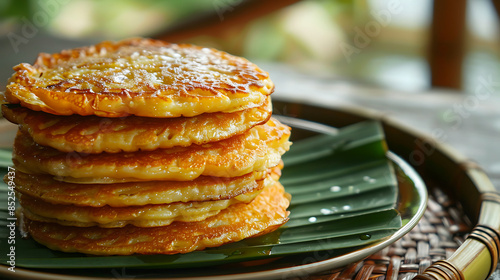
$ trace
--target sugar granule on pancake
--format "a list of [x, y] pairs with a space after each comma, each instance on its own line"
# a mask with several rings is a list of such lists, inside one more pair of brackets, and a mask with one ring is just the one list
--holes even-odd
[[286, 152], [291, 144], [288, 140], [290, 133], [290, 128], [271, 118], [266, 124], [256, 126], [243, 134], [221, 141], [200, 145], [192, 145], [188, 147], [176, 147], [168, 149], [159, 149], [152, 151], [125, 152], [112, 154], [108, 153], [82, 155], [69, 153], [64, 153], [54, 149], [36, 144], [29, 135], [21, 132], [17, 135], [14, 146], [13, 161], [18, 169], [28, 174], [50, 174], [56, 176], [58, 180], [71, 181], [71, 178], [81, 179], [85, 182], [92, 183], [99, 183], [100, 178], [105, 178], [107, 183], [112, 178], [134, 181], [147, 180], [177, 180], [182, 181], [193, 180], [201, 175], [221, 177], [236, 177], [255, 171], [262, 171], [278, 165], [281, 160], [281, 155]]
[[242, 133], [256, 125], [264, 123], [270, 118], [272, 111], [270, 97], [262, 106], [231, 113], [209, 113], [191, 117], [169, 118], [153, 118], [132, 116], [121, 118], [103, 118], [95, 116], [61, 116], [30, 110], [26, 108], [3, 105], [2, 112], [6, 119], [19, 125], [20, 129], [30, 134], [36, 143], [47, 146], [66, 152], [94, 153], [109, 152], [113, 153], [122, 151], [131, 152], [139, 150], [153, 150], [159, 148], [170, 148], [176, 146], [188, 146], [192, 144], [200, 145], [205, 143], [223, 140]]
[[24, 107], [57, 115], [95, 115], [105, 117], [119, 117], [131, 115], [150, 117], [170, 117], [191, 116], [213, 112], [234, 112], [249, 108], [260, 106], [274, 90], [274, 86], [268, 74], [246, 59], [238, 57], [213, 49], [184, 44], [172, 44], [157, 40], [136, 38], [116, 42], [103, 42], [93, 46], [67, 50], [54, 54], [40, 54], [33, 66], [24, 62], [14, 67], [15, 73], [9, 80], [5, 94], [7, 102], [15, 104], [19, 103]]
[[185, 253], [210, 247], [214, 247], [267, 233], [276, 229], [287, 221], [289, 213], [286, 209], [289, 204], [289, 196], [284, 192], [284, 188], [277, 182], [272, 186], [267, 188], [250, 203], [246, 204], [242, 203], [232, 205], [218, 214], [199, 222], [176, 222], [164, 227], [141, 228], [129, 225], [122, 228], [107, 228], [91, 227], [83, 228], [64, 226], [53, 223], [39, 222], [25, 219], [25, 228], [36, 241], [52, 249], [67, 252], [77, 252], [98, 255], [128, 255], [136, 253], [141, 254], [168, 254]]

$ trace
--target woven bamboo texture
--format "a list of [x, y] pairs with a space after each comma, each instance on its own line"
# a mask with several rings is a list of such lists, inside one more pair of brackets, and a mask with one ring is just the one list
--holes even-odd
[[448, 195], [438, 188], [431, 188], [429, 192], [428, 206], [424, 215], [417, 226], [409, 233], [392, 245], [360, 262], [354, 263], [344, 268], [313, 275], [307, 278], [313, 280], [339, 280], [344, 279], [367, 280], [401, 280], [411, 279], [420, 274], [433, 263], [440, 260], [448, 259], [464, 241], [473, 228], [472, 224], [464, 213], [460, 204], [450, 199]]

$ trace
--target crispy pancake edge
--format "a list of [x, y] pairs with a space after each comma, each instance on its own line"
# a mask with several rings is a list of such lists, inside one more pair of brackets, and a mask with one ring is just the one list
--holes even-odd
[[[210, 247], [215, 247], [272, 231], [287, 222], [289, 213], [286, 209], [289, 204], [289, 195], [284, 192], [284, 188], [277, 182], [274, 187], [266, 188], [258, 197], [248, 204], [236, 204], [203, 221], [190, 223], [175, 222], [166, 227], [140, 228], [129, 225], [123, 228], [108, 229], [95, 227], [85, 228], [79, 228], [63, 226], [52, 223], [35, 222], [25, 218], [24, 227], [36, 241], [52, 249], [67, 252], [78, 252], [97, 255], [128, 255], [136, 253], [141, 254], [168, 254], [185, 253]], [[199, 233], [202, 229], [206, 230], [201, 234]]]
[[[26, 174], [18, 170], [14, 179], [17, 192], [38, 198], [50, 203], [61, 204], [72, 204], [78, 206], [85, 206], [100, 207], [106, 205], [115, 207], [136, 206], [151, 204], [161, 204], [179, 202], [190, 202], [228, 199], [255, 190], [258, 186], [257, 181], [263, 179], [270, 174], [275, 180], [279, 179], [281, 172], [280, 167], [274, 167], [266, 171], [254, 172], [238, 177], [217, 177], [201, 176], [192, 181], [150, 181], [109, 184], [79, 184], [63, 182], [55, 180], [49, 175], [38, 175]], [[8, 177], [3, 180], [8, 181]]]
[[[65, 177], [80, 178], [103, 178], [103, 182], [108, 183], [114, 182], [108, 178], [124, 179], [133, 178], [140, 180], [193, 180], [201, 175], [221, 177], [236, 177], [255, 171], [262, 171], [279, 164], [281, 157], [289, 148], [291, 144], [288, 140], [290, 133], [290, 128], [271, 118], [266, 124], [257, 126], [242, 134], [222, 141], [201, 145], [192, 145], [188, 147], [177, 147], [146, 152], [142, 151], [127, 153], [107, 154], [109, 153], [82, 155], [78, 153], [63, 153], [54, 149], [36, 144], [27, 134], [20, 132], [16, 138], [14, 147], [13, 160], [16, 167], [23, 172], [33, 174], [41, 174], [45, 173], [57, 176], [57, 180], [68, 181]], [[98, 183], [101, 181], [92, 181]]]
[[222, 200], [184, 203], [180, 202], [168, 204], [161, 204], [137, 206], [119, 207], [112, 207], [108, 206], [96, 207], [51, 204], [29, 196], [18, 194], [18, 199], [22, 207], [26, 217], [32, 220], [57, 223], [65, 226], [88, 227], [96, 226], [106, 228], [116, 228], [123, 227], [129, 224], [139, 227], [149, 227], [166, 226], [176, 221], [185, 222], [201, 221], [216, 214], [232, 205], [239, 203], [249, 203], [261, 192], [263, 188], [270, 184], [270, 180], [260, 180], [259, 187], [252, 191], [230, 199]]
[[255, 126], [267, 122], [271, 116], [272, 110], [271, 101], [269, 97], [263, 106], [232, 113], [208, 113], [192, 117], [168, 118], [153, 118], [130, 116], [122, 118], [105, 118], [94, 116], [60, 116], [31, 110], [23, 107], [14, 108], [2, 104], [2, 112], [5, 118], [11, 122], [19, 125], [20, 129], [30, 134], [36, 143], [54, 148], [64, 152], [97, 153], [106, 152], [111, 153], [124, 152], [132, 152], [140, 150], [150, 151], [159, 148], [170, 148], [176, 146], [188, 146], [192, 144], [198, 145], [223, 140], [242, 133]]

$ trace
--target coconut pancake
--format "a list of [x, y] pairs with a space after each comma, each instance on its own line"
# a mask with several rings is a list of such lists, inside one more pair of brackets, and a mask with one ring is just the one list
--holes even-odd
[[206, 248], [219, 246], [224, 244], [267, 233], [276, 229], [287, 221], [289, 212], [285, 210], [289, 204], [289, 195], [285, 193], [282, 185], [277, 182], [272, 186], [265, 188], [250, 204], [240, 203], [232, 205], [218, 214], [198, 222], [175, 222], [167, 226], [146, 228], [129, 225], [122, 228], [79, 227], [63, 226], [56, 223], [52, 223], [33, 221], [28, 218], [24, 219], [26, 229], [35, 240], [51, 249], [69, 252], [78, 252], [97, 255], [128, 255], [136, 253], [141, 254], [166, 254], [185, 253]]
[[219, 177], [201, 176], [192, 181], [149, 181], [108, 184], [77, 184], [58, 181], [53, 179], [51, 175], [32, 175], [17, 171], [14, 180], [18, 192], [27, 195], [55, 204], [70, 204], [78, 206], [84, 206], [101, 207], [107, 205], [114, 207], [135, 206], [150, 204], [165, 204], [177, 202], [187, 202], [221, 200], [229, 199], [243, 194], [257, 190], [262, 186], [256, 182], [263, 179], [268, 175], [272, 176], [277, 181], [280, 176], [280, 168], [276, 167], [269, 170], [258, 172], [252, 172], [243, 176], [227, 178]]
[[234, 112], [249, 108], [260, 106], [274, 90], [274, 86], [268, 74], [246, 59], [238, 57], [213, 49], [184, 44], [172, 44], [157, 40], [136, 38], [115, 42], [103, 42], [93, 46], [67, 50], [54, 54], [40, 54], [33, 65], [22, 63], [14, 67], [15, 73], [9, 80], [5, 94], [6, 100], [10, 103], [19, 104], [33, 110], [59, 115], [95, 115], [105, 117], [119, 117], [131, 115], [150, 117], [170, 117], [191, 116], [213, 112]]
[[244, 175], [254, 171], [263, 171], [280, 163], [282, 154], [289, 149], [290, 128], [271, 118], [266, 124], [256, 126], [244, 133], [221, 141], [200, 145], [192, 145], [188, 147], [178, 147], [148, 151], [91, 154], [65, 153], [52, 148], [36, 144], [28, 134], [19, 131], [14, 144], [13, 161], [17, 169], [28, 174], [50, 174], [56, 176], [57, 180], [72, 182], [98, 183], [103, 182], [154, 180], [172, 180], [185, 181], [192, 180], [202, 175], [220, 177], [235, 177]]
[[116, 207], [105, 206], [101, 207], [76, 206], [72, 205], [52, 204], [36, 198], [26, 195], [18, 194], [19, 201], [24, 210], [25, 216], [32, 220], [48, 222], [55, 222], [62, 225], [82, 227], [96, 226], [109, 228], [122, 227], [128, 224], [140, 227], [148, 227], [165, 226], [170, 224], [175, 221], [190, 222], [201, 221], [220, 212], [222, 210], [236, 203], [249, 203], [259, 194], [266, 185], [272, 185], [274, 181], [270, 178], [258, 181], [259, 186], [256, 190], [225, 200], [208, 201], [198, 202], [179, 202], [167, 204], [151, 204], [140, 206]]
[[61, 116], [35, 111], [22, 107], [2, 106], [3, 115], [8, 120], [19, 125], [20, 129], [29, 133], [36, 143], [47, 146], [66, 152], [96, 153], [107, 152], [115, 153], [123, 151], [130, 152], [141, 150], [153, 150], [159, 148], [170, 148], [176, 146], [188, 146], [192, 144], [200, 145], [205, 143], [223, 140], [244, 132], [256, 125], [264, 123], [270, 118], [272, 110], [270, 97], [264, 105], [232, 113], [209, 113], [191, 117], [169, 118], [152, 118], [131, 116], [120, 118], [105, 118], [94, 116]]

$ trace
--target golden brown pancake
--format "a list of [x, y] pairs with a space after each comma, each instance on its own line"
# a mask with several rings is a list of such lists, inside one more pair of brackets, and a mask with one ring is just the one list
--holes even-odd
[[235, 204], [222, 211], [218, 214], [199, 222], [174, 222], [168, 226], [143, 228], [130, 225], [120, 228], [111, 228], [89, 227], [84, 228], [64, 226], [55, 223], [39, 222], [25, 219], [25, 228], [36, 241], [52, 249], [68, 252], [78, 252], [97, 255], [128, 255], [136, 253], [141, 254], [166, 254], [185, 253], [210, 247], [214, 247], [246, 238], [263, 234], [274, 230], [286, 222], [289, 213], [285, 210], [289, 204], [289, 197], [277, 181], [273, 186], [264, 189], [252, 202], [247, 204], [243, 203]]
[[16, 170], [16, 192], [24, 217], [20, 222], [34, 239], [52, 249], [98, 255], [164, 254], [184, 253], [216, 246], [267, 233], [276, 229], [288, 220], [289, 196], [278, 181], [282, 166], [281, 155], [289, 149], [290, 128], [271, 118], [272, 108], [269, 96], [275, 88], [268, 74], [247, 60], [213, 49], [184, 44], [172, 44], [156, 40], [136, 38], [115, 42], [103, 42], [93, 46], [68, 50], [55, 54], [40, 54], [33, 65], [23, 63], [16, 66], [2, 99], [7, 104], [1, 108], [4, 117], [20, 126], [14, 145], [13, 160]]
[[57, 180], [72, 182], [98, 183], [103, 182], [154, 180], [175, 180], [182, 181], [193, 180], [201, 175], [220, 177], [235, 177], [244, 175], [254, 171], [264, 171], [279, 164], [282, 154], [289, 149], [290, 144], [288, 140], [290, 133], [289, 127], [271, 119], [265, 124], [256, 126], [244, 133], [222, 141], [200, 145], [192, 145], [188, 147], [178, 147], [148, 151], [91, 154], [65, 153], [52, 148], [39, 145], [34, 142], [28, 134], [21, 132], [17, 135], [14, 146], [13, 161], [17, 169], [23, 172], [31, 174], [49, 174], [57, 176]]
[[30, 110], [24, 107], [10, 108], [4, 105], [2, 111], [5, 118], [14, 123], [19, 124], [20, 129], [29, 133], [36, 143], [47, 146], [66, 152], [96, 153], [107, 152], [113, 153], [122, 151], [131, 152], [139, 150], [153, 150], [159, 148], [170, 148], [176, 146], [188, 146], [192, 144], [200, 145], [205, 143], [223, 140], [244, 132], [256, 125], [264, 123], [270, 118], [272, 110], [270, 99], [262, 106], [232, 113], [209, 113], [191, 117], [169, 118], [152, 118], [131, 116], [122, 118], [103, 118], [95, 116], [59, 116]]
[[262, 172], [252, 172], [242, 176], [229, 178], [201, 176], [192, 181], [150, 181], [109, 184], [77, 184], [58, 181], [53, 179], [51, 175], [30, 175], [17, 170], [14, 180], [18, 192], [55, 204], [72, 204], [78, 206], [84, 206], [101, 207], [107, 205], [114, 207], [135, 206], [150, 204], [164, 204], [178, 202], [187, 202], [221, 200], [229, 199], [258, 189], [260, 186], [257, 181], [265, 178], [268, 174], [272, 176], [274, 180], [278, 180], [280, 175], [280, 169], [278, 167]]
[[108, 228], [122, 227], [128, 224], [140, 227], [147, 227], [166, 226], [175, 221], [188, 222], [201, 221], [216, 214], [234, 204], [239, 203], [249, 203], [261, 192], [264, 187], [271, 185], [276, 181], [269, 178], [258, 181], [259, 187], [251, 192], [243, 194], [227, 200], [205, 201], [201, 202], [179, 202], [167, 204], [151, 204], [140, 206], [116, 207], [105, 206], [101, 207], [76, 206], [72, 205], [52, 204], [36, 198], [26, 195], [18, 194], [20, 205], [23, 207], [25, 216], [32, 220], [47, 222], [54, 222], [59, 224], [68, 226], [87, 227], [96, 226]]
[[24, 62], [14, 67], [15, 73], [10, 79], [5, 94], [8, 103], [19, 103], [24, 107], [57, 115], [95, 115], [105, 117], [119, 117], [131, 115], [150, 117], [170, 117], [191, 116], [213, 112], [234, 112], [249, 108], [260, 106], [274, 90], [274, 86], [267, 73], [245, 59], [212, 49], [185, 44], [177, 45], [155, 40], [137, 38], [116, 42], [103, 42], [93, 46], [68, 50], [55, 54], [40, 54], [33, 66]]

